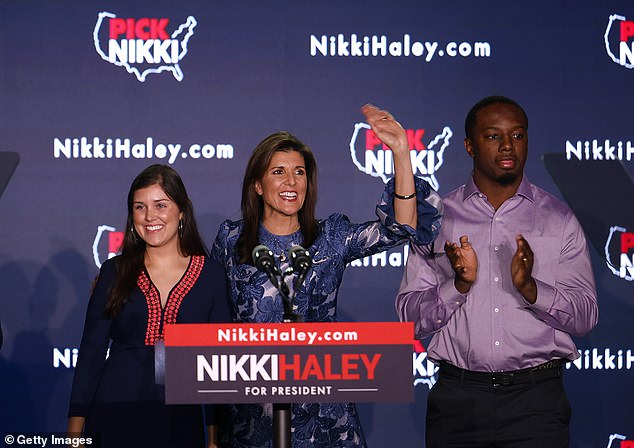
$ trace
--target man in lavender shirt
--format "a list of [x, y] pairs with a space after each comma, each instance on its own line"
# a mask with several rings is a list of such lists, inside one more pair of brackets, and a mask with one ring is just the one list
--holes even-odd
[[465, 148], [473, 160], [473, 173], [464, 185], [444, 197], [444, 215], [440, 235], [431, 246], [412, 248], [396, 302], [400, 320], [414, 322], [418, 339], [432, 336], [427, 355], [440, 365], [439, 379], [428, 396], [426, 431], [427, 447], [495, 447], [532, 448], [568, 447], [570, 408], [562, 383], [562, 365], [580, 356], [571, 336], [584, 336], [597, 324], [598, 312], [595, 286], [585, 236], [572, 211], [560, 201], [528, 181], [523, 173], [528, 151], [528, 119], [523, 109], [513, 100], [503, 97], [487, 97], [473, 106], [465, 121]]

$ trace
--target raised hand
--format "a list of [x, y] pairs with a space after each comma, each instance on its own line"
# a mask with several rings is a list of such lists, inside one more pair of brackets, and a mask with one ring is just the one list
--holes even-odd
[[367, 104], [361, 107], [361, 112], [364, 114], [367, 121], [378, 138], [394, 152], [403, 153], [409, 151], [407, 136], [405, 131], [398, 121], [387, 111], [370, 104]]
[[372, 129], [378, 138], [392, 150], [394, 167], [394, 189], [395, 193], [394, 212], [396, 221], [414, 228], [417, 226], [417, 203], [416, 190], [407, 137], [405, 130], [394, 118], [390, 113], [370, 104], [366, 104], [361, 109]]

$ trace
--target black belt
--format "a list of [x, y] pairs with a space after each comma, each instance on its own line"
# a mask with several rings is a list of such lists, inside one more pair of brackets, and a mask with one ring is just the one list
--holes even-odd
[[543, 380], [561, 377], [562, 368], [564, 361], [560, 359], [556, 359], [534, 367], [515, 371], [497, 372], [481, 372], [462, 369], [443, 361], [440, 365], [440, 372], [441, 376], [447, 376], [457, 378], [463, 381], [467, 381], [489, 385], [494, 387], [507, 386], [519, 384], [531, 384]]

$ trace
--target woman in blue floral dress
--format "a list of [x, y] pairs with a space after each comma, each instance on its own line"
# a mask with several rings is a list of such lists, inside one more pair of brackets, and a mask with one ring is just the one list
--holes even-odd
[[[361, 108], [376, 135], [394, 152], [395, 177], [388, 183], [376, 209], [379, 220], [358, 224], [352, 224], [344, 214], [334, 214], [323, 220], [315, 220], [317, 170], [315, 160], [309, 148], [289, 133], [279, 132], [264, 139], [253, 152], [247, 165], [242, 192], [242, 220], [235, 222], [227, 220], [221, 226], [212, 249], [212, 258], [225, 263], [233, 306], [233, 314], [235, 322], [256, 323], [281, 322], [284, 312], [283, 299], [269, 279], [252, 264], [251, 255], [254, 247], [263, 244], [272, 250], [283, 271], [290, 264], [285, 255], [292, 246], [299, 245], [307, 248], [314, 261], [303, 282], [294, 292], [292, 281], [287, 277], [288, 288], [294, 293], [293, 308], [306, 322], [333, 322], [337, 320], [337, 295], [345, 267], [351, 261], [394, 247], [412, 239], [421, 245], [431, 242], [438, 233], [442, 206], [439, 197], [426, 182], [413, 176], [406, 133], [392, 115], [371, 105]], [[351, 403], [302, 403], [291, 405], [292, 444], [294, 448], [367, 447], [355, 405]], [[271, 448], [273, 436], [271, 404], [231, 405], [230, 421], [220, 434], [220, 446], [235, 448]]]

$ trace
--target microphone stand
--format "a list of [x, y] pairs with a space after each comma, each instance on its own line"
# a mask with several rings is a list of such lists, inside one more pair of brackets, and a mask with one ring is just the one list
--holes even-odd
[[[291, 448], [291, 403], [273, 403], [273, 444], [274, 448]], [[284, 306], [283, 323], [294, 323], [303, 321], [303, 317], [292, 310], [292, 298], [288, 286], [283, 279], [294, 272], [291, 266], [283, 273], [278, 290], [282, 297]], [[295, 286], [294, 293], [297, 289]]]
[[[253, 248], [252, 255], [253, 261], [257, 268], [265, 273], [282, 297], [284, 310], [282, 322], [287, 323], [301, 322], [304, 318], [293, 311], [291, 294], [288, 286], [284, 280], [290, 274], [299, 273], [293, 284], [295, 294], [304, 278], [311, 263], [310, 259], [306, 260], [309, 255], [307, 251], [299, 246], [294, 246], [289, 253], [290, 266], [281, 274], [271, 250], [263, 244]], [[291, 405], [287, 403], [273, 403], [273, 444], [275, 448], [291, 448]], [[295, 261], [300, 267], [296, 273]], [[299, 257], [302, 257], [300, 262]]]

